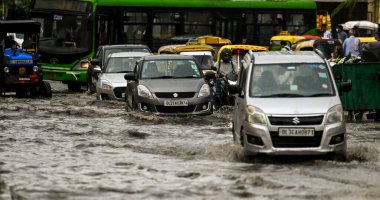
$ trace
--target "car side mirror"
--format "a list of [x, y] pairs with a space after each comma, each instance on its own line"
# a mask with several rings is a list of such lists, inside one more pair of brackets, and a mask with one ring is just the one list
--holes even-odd
[[129, 80], [135, 80], [135, 74], [132, 72], [128, 72], [130, 73], [126, 73], [124, 76], [124, 79], [128, 81]]
[[100, 65], [100, 61], [97, 59], [91, 59], [90, 62], [92, 65], [98, 65], [99, 66]]
[[94, 67], [93, 71], [96, 73], [101, 73], [101, 70], [100, 65], [99, 67], [98, 65]]
[[352, 87], [352, 83], [350, 82], [343, 82], [340, 84], [339, 91], [342, 92], [347, 92], [351, 91]]
[[207, 80], [215, 78], [215, 72], [213, 71], [205, 71], [204, 75]]

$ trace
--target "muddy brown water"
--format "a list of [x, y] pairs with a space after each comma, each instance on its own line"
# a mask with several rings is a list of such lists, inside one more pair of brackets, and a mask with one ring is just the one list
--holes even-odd
[[95, 96], [84, 93], [67, 93], [62, 85], [53, 82], [53, 99], [17, 99], [9, 96], [0, 98], [0, 200], [17, 199], [65, 200], [70, 199], [80, 200], [99, 199], [278, 199], [380, 199], [380, 124], [368, 121], [364, 123], [351, 123], [347, 124], [348, 136], [348, 162], [331, 161], [322, 157], [265, 157], [259, 160], [244, 159], [241, 148], [233, 144], [231, 132], [230, 109], [223, 109], [210, 116], [200, 117], [169, 117], [125, 112], [123, 102], [111, 101], [101, 102], [95, 100]]

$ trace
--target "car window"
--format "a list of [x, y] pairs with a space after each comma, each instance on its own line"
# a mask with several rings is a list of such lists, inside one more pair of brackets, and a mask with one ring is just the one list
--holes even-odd
[[194, 60], [150, 60], [144, 62], [142, 67], [141, 78], [196, 78], [200, 78], [201, 74], [199, 70], [197, 65]]
[[141, 58], [139, 57], [110, 57], [106, 67], [105, 70], [106, 73], [120, 73], [131, 72], [133, 71], [137, 61]]
[[333, 88], [332, 80], [327, 67], [325, 64], [295, 64], [282, 64], [260, 65], [255, 65], [252, 71], [250, 83], [250, 96], [257, 97], [272, 97], [297, 96], [327, 96], [331, 96], [335, 94]]

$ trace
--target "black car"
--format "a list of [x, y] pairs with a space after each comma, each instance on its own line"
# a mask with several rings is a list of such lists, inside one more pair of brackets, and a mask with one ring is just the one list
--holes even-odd
[[148, 46], [144, 45], [138, 45], [126, 44], [124, 45], [107, 45], [99, 46], [98, 50], [94, 58], [90, 60], [90, 64], [88, 68], [87, 75], [87, 83], [88, 89], [91, 93], [95, 93], [96, 91], [96, 84], [98, 80], [98, 74], [94, 70], [95, 67], [98, 66], [101, 68], [105, 65], [110, 54], [120, 52], [147, 52], [152, 53]]
[[134, 72], [128, 73], [123, 77], [128, 81], [126, 90], [125, 98], [127, 110], [137, 110], [146, 112], [150, 112], [162, 114], [185, 114], [208, 115], [213, 113], [213, 103], [214, 101], [212, 91], [207, 81], [215, 76], [213, 72], [203, 74], [194, 57], [190, 56], [178, 55], [174, 54], [172, 55], [156, 55], [143, 57], [136, 65]]

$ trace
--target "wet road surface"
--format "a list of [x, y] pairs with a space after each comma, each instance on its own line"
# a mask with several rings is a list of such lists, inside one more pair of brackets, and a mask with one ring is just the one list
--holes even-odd
[[244, 159], [241, 148], [233, 144], [231, 130], [230, 109], [223, 109], [210, 116], [200, 117], [166, 117], [125, 111], [123, 102], [111, 101], [102, 102], [96, 100], [95, 96], [84, 93], [68, 93], [61, 84], [53, 83], [53, 99], [18, 99], [11, 97], [0, 98], [0, 200], [17, 199], [65, 200], [70, 199], [80, 200], [99, 199], [276, 199], [380, 199], [380, 124], [369, 121], [348, 124], [348, 162], [340, 162], [329, 160], [324, 157], [266, 157], [259, 159]]

